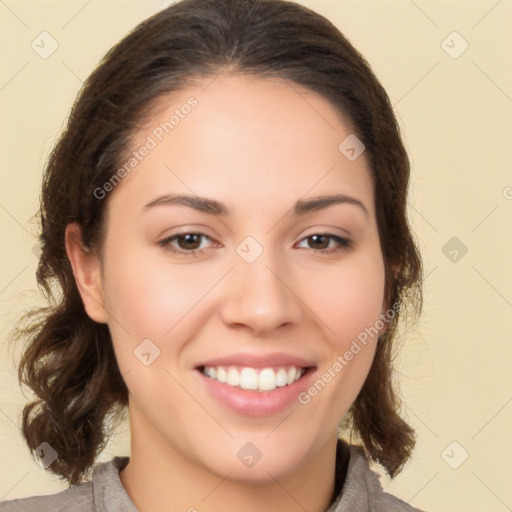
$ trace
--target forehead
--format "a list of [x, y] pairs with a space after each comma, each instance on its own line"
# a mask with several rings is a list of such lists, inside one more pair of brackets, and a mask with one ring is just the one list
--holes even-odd
[[282, 80], [232, 74], [203, 79], [192, 85], [156, 99], [142, 127], [134, 138], [130, 151], [140, 152], [145, 147], [143, 158], [139, 156], [132, 169], [129, 165], [121, 184], [114, 192], [130, 202], [147, 202], [164, 193], [187, 193], [213, 197], [227, 203], [239, 202], [248, 205], [261, 205], [273, 201], [291, 203], [304, 196], [331, 193], [351, 194], [365, 200], [369, 210], [373, 210], [373, 191], [371, 175], [364, 153], [355, 160], [348, 159], [339, 146], [354, 135], [350, 126], [335, 107], [324, 97], [297, 84]]

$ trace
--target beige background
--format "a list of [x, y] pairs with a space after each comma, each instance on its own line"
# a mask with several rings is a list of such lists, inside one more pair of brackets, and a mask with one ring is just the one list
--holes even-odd
[[[393, 482], [383, 478], [383, 485], [392, 493], [427, 511], [470, 511], [500, 512], [512, 509], [512, 389], [510, 383], [512, 361], [511, 324], [512, 296], [510, 254], [512, 232], [511, 117], [512, 103], [512, 69], [510, 65], [512, 8], [511, 0], [459, 1], [394, 0], [386, 1], [300, 1], [331, 19], [367, 58], [386, 89], [396, 109], [414, 169], [410, 214], [425, 261], [425, 310], [419, 325], [405, 339], [399, 362], [406, 416], [417, 430], [418, 444], [412, 461]], [[0, 222], [2, 231], [0, 258], [1, 355], [0, 376], [0, 499], [58, 491], [66, 486], [43, 471], [32, 460], [17, 427], [25, 399], [17, 385], [14, 365], [4, 343], [20, 312], [41, 302], [36, 290], [34, 273], [37, 260], [33, 249], [37, 226], [29, 221], [37, 208], [42, 167], [82, 83], [106, 50], [139, 22], [170, 3], [155, 1], [26, 1], [4, 0], [0, 2], [0, 40], [3, 66], [0, 72], [1, 148]], [[60, 46], [44, 60], [30, 46], [44, 30], [50, 33]], [[101, 458], [108, 461], [114, 454], [128, 454], [128, 428], [123, 429]], [[453, 236], [457, 245], [444, 247]], [[461, 55], [465, 40], [470, 45]], [[468, 248], [463, 256], [461, 244]]]

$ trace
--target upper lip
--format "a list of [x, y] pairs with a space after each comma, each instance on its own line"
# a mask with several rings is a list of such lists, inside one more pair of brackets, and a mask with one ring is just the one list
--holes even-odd
[[207, 360], [203, 361], [196, 365], [197, 368], [202, 367], [220, 367], [236, 366], [256, 368], [280, 367], [293, 366], [301, 368], [313, 367], [316, 365], [310, 360], [284, 353], [274, 353], [262, 355], [258, 355], [245, 353], [239, 353]]

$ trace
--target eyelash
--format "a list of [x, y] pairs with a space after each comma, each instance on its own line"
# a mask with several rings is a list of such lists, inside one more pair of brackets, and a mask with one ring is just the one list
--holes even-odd
[[[161, 246], [166, 250], [176, 254], [188, 257], [197, 257], [203, 254], [204, 249], [196, 249], [188, 251], [180, 249], [177, 249], [170, 245], [172, 241], [187, 235], [196, 235], [207, 239], [212, 240], [208, 235], [197, 232], [185, 232], [181, 233], [178, 233], [157, 242]], [[315, 236], [323, 236], [336, 241], [339, 246], [329, 249], [312, 250], [321, 254], [332, 254], [343, 250], [352, 246], [352, 242], [348, 239], [335, 235], [327, 233], [314, 233], [302, 239], [301, 242]]]

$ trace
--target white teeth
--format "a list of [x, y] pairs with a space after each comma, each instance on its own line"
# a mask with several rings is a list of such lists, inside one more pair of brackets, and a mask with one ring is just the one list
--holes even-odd
[[295, 380], [296, 372], [296, 368], [294, 367], [292, 367], [288, 370], [287, 375], [287, 383], [288, 385], [292, 384]]
[[[217, 373], [216, 380], [221, 383], [226, 383], [227, 377], [226, 370], [225, 372], [224, 368], [219, 367], [218, 369], [217, 367]], [[206, 376], [210, 376], [211, 378], [211, 367], [210, 369], [210, 373]]]
[[259, 389], [267, 391], [274, 390], [276, 387], [276, 375], [273, 369], [267, 368], [262, 370], [259, 376]]
[[239, 386], [240, 384], [240, 376], [239, 372], [235, 369], [234, 368], [230, 368], [227, 373], [227, 378], [226, 383], [231, 386]]
[[301, 378], [306, 371], [304, 368], [290, 367], [283, 367], [276, 370], [273, 368], [265, 368], [258, 370], [248, 367], [244, 367], [240, 372], [237, 368], [231, 367], [227, 368], [221, 367], [204, 367], [203, 374], [208, 377], [221, 383], [225, 383], [233, 387], [239, 387], [245, 390], [271, 391], [279, 387], [289, 385]]
[[276, 378], [276, 386], [281, 387], [287, 385], [287, 373], [285, 369], [281, 368], [277, 373]]
[[258, 389], [258, 374], [254, 369], [245, 367], [240, 374], [239, 384], [242, 389], [250, 390], [254, 390]]

